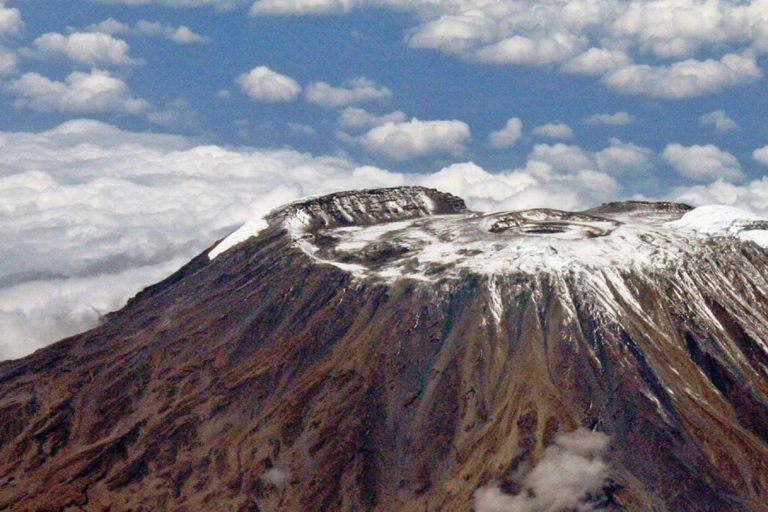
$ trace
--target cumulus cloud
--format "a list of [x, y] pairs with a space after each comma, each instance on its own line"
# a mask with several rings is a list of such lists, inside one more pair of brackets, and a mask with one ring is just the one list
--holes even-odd
[[595, 164], [588, 152], [578, 146], [561, 143], [551, 145], [549, 144], [536, 144], [533, 149], [529, 157], [530, 159], [547, 163], [553, 167], [557, 171], [573, 173], [586, 169], [595, 169]]
[[344, 83], [342, 87], [335, 87], [323, 82], [317, 82], [307, 86], [305, 92], [305, 98], [308, 103], [328, 108], [335, 108], [353, 105], [374, 100], [378, 100], [388, 98], [392, 96], [391, 90], [387, 87], [379, 86], [373, 81], [364, 77], [358, 77]]
[[712, 145], [695, 145], [687, 147], [679, 144], [670, 144], [663, 150], [663, 157], [678, 173], [688, 178], [698, 181], [709, 181], [718, 179], [731, 180], [737, 180], [743, 177], [740, 164], [735, 156]]
[[717, 132], [725, 132], [735, 130], [738, 126], [734, 120], [730, 118], [724, 110], [715, 110], [717, 111], [710, 112], [700, 116], [699, 121], [702, 126], [712, 126]]
[[574, 210], [601, 203], [614, 196], [621, 188], [612, 178], [601, 172], [589, 170], [568, 174], [556, 173], [551, 166], [543, 162], [529, 161], [524, 168], [491, 173], [471, 162], [453, 164], [433, 174], [418, 176], [408, 176], [414, 183], [453, 193], [465, 199], [471, 208], [480, 211], [494, 211], [546, 207]]
[[26, 108], [43, 111], [82, 112], [119, 112], [131, 114], [143, 113], [151, 109], [151, 105], [145, 100], [131, 96], [129, 89], [126, 83], [105, 71], [95, 69], [90, 72], [73, 72], [62, 82], [52, 80], [37, 73], [26, 73], [16, 80], [8, 82], [4, 87], [7, 92], [17, 97], [13, 104], [18, 108]]
[[585, 119], [583, 123], [591, 125], [606, 125], [619, 126], [629, 124], [633, 122], [632, 116], [622, 110], [613, 114], [595, 114]]
[[385, 124], [390, 122], [395, 123], [399, 123], [403, 122], [408, 118], [403, 111], [396, 111], [379, 116], [370, 113], [362, 108], [352, 107], [348, 107], [341, 111], [338, 118], [338, 123], [340, 127], [347, 129], [367, 129]]
[[130, 47], [125, 41], [115, 38], [108, 34], [96, 32], [77, 32], [67, 35], [56, 33], [47, 33], [33, 41], [33, 49], [29, 54], [36, 56], [47, 58], [65, 57], [76, 63], [91, 66], [103, 66], [138, 65], [144, 62], [139, 59], [135, 59], [129, 56]]
[[358, 188], [388, 187], [407, 184], [437, 187], [464, 197], [472, 209], [489, 211], [544, 206], [579, 209], [615, 198], [620, 187], [606, 174], [594, 169], [562, 174], [545, 162], [529, 161], [524, 167], [493, 174], [470, 162], [451, 165], [436, 172], [404, 174], [357, 164], [347, 158], [312, 155], [289, 150], [260, 150], [196, 145], [186, 137], [148, 133], [131, 133], [97, 121], [77, 120], [40, 133], [0, 132], [0, 330], [5, 334], [0, 347], [0, 359], [23, 355], [58, 338], [95, 325], [100, 315], [121, 306], [133, 294], [163, 277], [247, 221], [255, 226], [271, 209], [304, 196]]
[[764, 165], [768, 166], [768, 145], [763, 147], [755, 150], [752, 155], [755, 160]]
[[454, 15], [444, 15], [435, 20], [429, 21], [420, 27], [406, 39], [410, 46], [416, 48], [425, 48], [441, 50], [451, 53], [463, 53], [479, 43], [492, 41], [497, 28], [494, 20], [481, 11], [477, 10], [473, 10]]
[[631, 59], [624, 51], [593, 47], [562, 65], [562, 70], [568, 73], [599, 76], [631, 64]]
[[491, 133], [489, 137], [489, 146], [500, 149], [513, 147], [522, 135], [522, 122], [519, 118], [513, 117], [508, 120], [502, 129]]
[[594, 159], [599, 170], [614, 175], [626, 175], [631, 174], [637, 176], [642, 176], [653, 169], [655, 156], [652, 150], [637, 145], [632, 143], [627, 143], [613, 137], [610, 141], [610, 146], [594, 153]]
[[[559, 173], [577, 173], [583, 171], [598, 171], [612, 176], [629, 175], [643, 175], [653, 169], [654, 153], [651, 149], [624, 142], [615, 138], [611, 138], [609, 146], [597, 151], [588, 151], [578, 146], [561, 143], [553, 144], [536, 144], [528, 157], [531, 161], [544, 162], [551, 166], [553, 170]], [[613, 190], [618, 189], [614, 184]]]
[[622, 93], [672, 99], [690, 98], [721, 91], [726, 88], [753, 81], [763, 76], [756, 62], [754, 55], [747, 53], [742, 55], [732, 54], [725, 55], [719, 60], [708, 59], [704, 61], [690, 59], [665, 66], [631, 65], [620, 68], [606, 75], [603, 80], [608, 86]]
[[143, 20], [139, 21], [133, 26], [118, 21], [112, 18], [110, 18], [99, 23], [86, 27], [85, 31], [116, 35], [158, 37], [166, 39], [181, 45], [210, 43], [211, 39], [196, 33], [188, 27], [183, 25], [176, 27], [164, 24], [160, 22]]
[[669, 194], [668, 199], [697, 206], [712, 204], [716, 204], [732, 206], [754, 213], [764, 218], [768, 216], [768, 177], [764, 177], [758, 180], [754, 180], [745, 185], [737, 185], [720, 179], [706, 185], [698, 185], [687, 187], [677, 187]]
[[545, 65], [564, 61], [572, 57], [581, 50], [585, 43], [585, 39], [566, 33], [554, 33], [546, 37], [534, 38], [516, 35], [479, 49], [476, 54], [480, 61], [492, 63], [504, 64]]
[[558, 435], [552, 445], [547, 447], [542, 458], [520, 483], [523, 491], [516, 495], [505, 494], [495, 485], [478, 489], [475, 493], [475, 512], [530, 512], [571, 510], [588, 511], [594, 509], [587, 499], [589, 494], [601, 492], [609, 476], [609, 467], [603, 456], [610, 440], [605, 434], [580, 428], [571, 433]]
[[558, 123], [554, 124], [546, 124], [535, 128], [532, 132], [534, 135], [554, 139], [563, 139], [572, 138], [574, 135], [573, 130], [567, 125], [563, 123]]
[[292, 101], [298, 97], [302, 90], [301, 86], [291, 77], [277, 73], [265, 66], [258, 66], [247, 73], [239, 75], [235, 81], [245, 93], [255, 100], [269, 102], [288, 102]]
[[6, 7], [3, 2], [0, 1], [0, 37], [16, 35], [20, 34], [24, 28], [24, 24], [19, 9]]
[[447, 153], [457, 155], [466, 150], [465, 144], [471, 137], [470, 127], [465, 123], [457, 120], [445, 120], [423, 121], [414, 118], [406, 122], [388, 122], [372, 129], [357, 139], [363, 146], [372, 151], [378, 152], [399, 160], [405, 160], [435, 153]]
[[[352, 9], [370, 7], [414, 11], [416, 23], [405, 34], [404, 41], [411, 47], [436, 50], [465, 59], [503, 65], [536, 65], [557, 66], [561, 72], [603, 76], [603, 83], [614, 89], [634, 94], [675, 99], [713, 93], [761, 77], [752, 53], [768, 53], [768, 21], [766, 0], [725, 1], [675, 0], [567, 0], [545, 3], [534, 0], [518, 0], [514, 2], [489, 2], [481, 0], [466, 0], [462, 2], [389, 0], [257, 0], [252, 6], [250, 15], [312, 15], [348, 12]], [[659, 65], [659, 59], [667, 60], [666, 65]]]
[[[630, 2], [626, 9], [612, 24], [612, 32], [618, 36], [635, 38], [639, 41], [641, 48], [663, 58], [687, 57], [691, 55], [702, 46], [708, 44], [715, 44], [742, 39], [744, 34], [738, 34], [739, 24], [732, 19], [726, 19], [731, 15], [738, 15], [739, 9], [727, 2], [715, 1], [704, 2], [693, 0], [653, 0]], [[760, 0], [749, 3], [759, 4]]]

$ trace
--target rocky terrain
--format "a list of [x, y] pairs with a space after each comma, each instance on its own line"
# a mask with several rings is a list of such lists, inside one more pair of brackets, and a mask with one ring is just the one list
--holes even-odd
[[714, 212], [714, 219], [732, 219], [715, 230], [700, 209], [669, 203], [616, 202], [581, 213], [542, 209], [486, 214], [469, 211], [460, 198], [428, 189], [408, 187], [336, 194], [294, 203], [272, 212], [260, 232], [234, 238], [206, 251], [166, 280], [143, 291], [95, 329], [47, 347], [23, 359], [0, 363], [0, 510], [221, 511], [531, 511], [535, 510], [766, 511], [768, 501], [768, 253], [759, 243], [766, 224]]

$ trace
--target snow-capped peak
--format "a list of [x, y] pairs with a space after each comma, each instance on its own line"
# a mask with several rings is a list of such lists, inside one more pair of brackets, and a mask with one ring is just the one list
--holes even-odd
[[754, 241], [768, 248], [768, 222], [737, 208], [722, 206], [707, 206], [694, 209], [683, 204], [631, 201], [610, 203], [582, 212], [571, 212], [549, 209], [483, 213], [469, 211], [459, 197], [420, 187], [395, 188], [344, 192], [297, 201], [272, 211], [261, 223], [251, 222], [225, 240], [208, 255], [212, 258], [267, 226], [284, 229], [295, 245], [318, 263], [330, 264], [356, 275], [390, 280], [404, 277], [421, 280], [431, 280], [468, 273], [491, 275], [609, 269], [673, 268], [682, 260], [702, 251], [702, 238], [727, 237]]

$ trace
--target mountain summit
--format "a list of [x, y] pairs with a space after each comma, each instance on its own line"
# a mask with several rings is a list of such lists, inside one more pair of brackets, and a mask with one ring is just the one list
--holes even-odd
[[169, 278], [141, 292], [94, 330], [62, 341], [19, 360], [0, 363], [0, 510], [426, 511], [519, 512], [589, 510], [670, 511], [767, 511], [768, 495], [768, 280], [767, 223], [734, 209], [645, 202], [610, 203], [582, 212], [539, 209], [485, 214], [469, 211], [460, 198], [419, 186], [332, 194], [288, 204], [201, 254]]

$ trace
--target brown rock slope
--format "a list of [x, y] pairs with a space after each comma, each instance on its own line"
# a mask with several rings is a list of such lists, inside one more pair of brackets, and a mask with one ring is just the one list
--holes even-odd
[[[721, 238], [704, 241], [693, 257], [679, 258], [673, 265], [618, 269], [566, 267], [554, 271], [497, 273], [433, 266], [429, 279], [387, 278], [345, 270], [351, 258], [337, 265], [320, 261], [318, 255], [341, 257], [329, 228], [442, 214], [440, 218], [472, 218], [458, 198], [423, 189], [401, 189], [334, 196], [312, 200], [273, 213], [269, 229], [211, 260], [204, 253], [163, 282], [145, 290], [94, 330], [62, 341], [20, 360], [0, 362], [0, 510], [406, 511], [470, 511], [475, 490], [498, 480], [502, 489], [511, 490], [557, 435], [584, 426], [610, 435], [610, 475], [600, 507], [619, 510], [720, 511], [766, 511], [768, 505], [768, 254], [756, 246]], [[379, 240], [371, 269], [409, 254], [408, 247]], [[616, 205], [589, 215], [613, 215]]]

